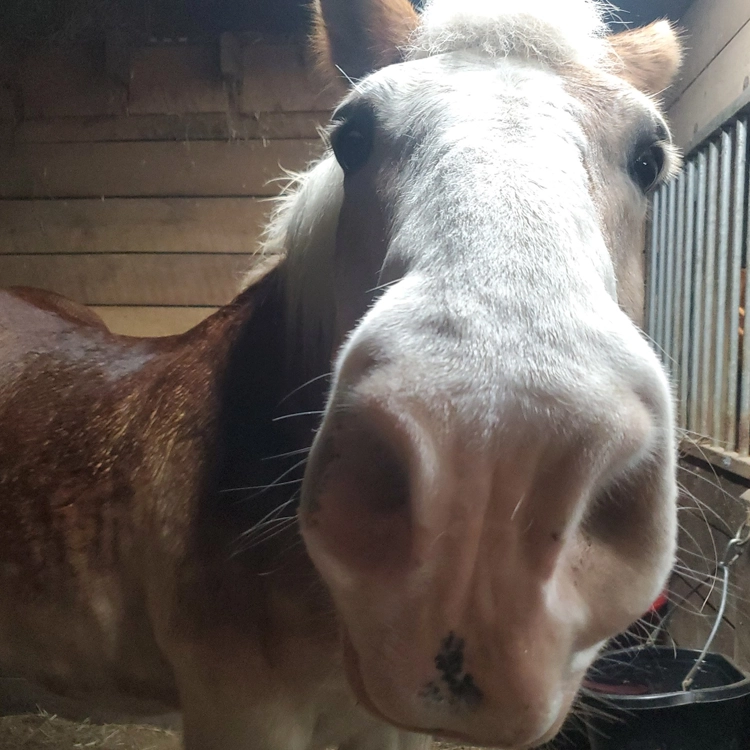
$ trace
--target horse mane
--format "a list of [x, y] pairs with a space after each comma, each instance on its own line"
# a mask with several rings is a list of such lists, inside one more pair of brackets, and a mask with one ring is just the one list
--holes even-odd
[[343, 198], [343, 175], [333, 155], [328, 151], [305, 171], [289, 174], [289, 181], [276, 203], [265, 231], [261, 246], [261, 253], [285, 256], [283, 271], [286, 305], [288, 354], [293, 355], [295, 364], [314, 368], [324, 357], [326, 370], [330, 365], [330, 357], [333, 347], [334, 318], [335, 314], [333, 298], [335, 241], [340, 209]]

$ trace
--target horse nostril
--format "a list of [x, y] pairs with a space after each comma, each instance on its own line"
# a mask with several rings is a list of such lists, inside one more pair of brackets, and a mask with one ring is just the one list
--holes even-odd
[[373, 567], [394, 563], [407, 555], [411, 512], [409, 507], [410, 491], [409, 471], [402, 437], [386, 415], [371, 409], [338, 415], [324, 430], [313, 452], [304, 487], [301, 515], [306, 537], [314, 537], [315, 543], [346, 565]]
[[632, 475], [620, 479], [598, 494], [588, 511], [583, 523], [584, 530], [594, 537], [624, 553], [637, 554], [644, 537], [648, 538], [653, 530], [653, 525], [659, 514], [654, 513], [661, 499], [657, 496], [657, 487], [647, 467]]

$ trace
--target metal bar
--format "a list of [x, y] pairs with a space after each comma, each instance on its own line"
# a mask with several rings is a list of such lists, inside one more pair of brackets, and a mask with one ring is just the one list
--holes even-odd
[[728, 449], [725, 425], [725, 399], [728, 374], [727, 369], [727, 312], [730, 229], [730, 204], [732, 183], [733, 145], [731, 132], [723, 132], [720, 141], [720, 189], [719, 193], [716, 271], [716, 301], [714, 322], [715, 327], [711, 434], [716, 444]]
[[704, 301], [704, 286], [703, 282], [705, 267], [705, 213], [707, 189], [707, 157], [705, 151], [698, 154], [697, 161], [697, 199], [695, 205], [695, 225], [694, 302], [692, 320], [692, 350], [690, 384], [690, 392], [689, 429], [701, 437], [700, 398], [700, 389], [702, 325], [702, 316]]
[[[746, 191], [745, 206], [748, 214], [747, 231], [744, 253], [745, 283], [744, 306], [745, 312], [744, 329], [742, 345], [742, 360], [741, 387], [738, 425], [739, 429], [738, 452], [744, 456], [750, 455], [750, 337], [748, 329], [748, 315], [750, 311], [750, 272], [750, 191]], [[747, 131], [747, 120], [744, 125]]]
[[661, 210], [659, 220], [659, 239], [658, 246], [659, 252], [658, 271], [657, 275], [658, 281], [656, 309], [656, 324], [654, 340], [658, 355], [663, 365], [668, 366], [664, 352], [664, 341], [663, 337], [665, 312], [666, 288], [666, 262], [667, 258], [666, 249], [668, 206], [668, 196], [667, 187], [663, 186], [660, 190], [661, 194]]
[[672, 326], [674, 314], [675, 288], [675, 261], [676, 257], [675, 246], [676, 224], [676, 201], [677, 187], [676, 182], [673, 178], [667, 185], [668, 196], [667, 209], [667, 235], [665, 264], [666, 268], [665, 295], [662, 302], [664, 309], [664, 313], [662, 338], [665, 362], [668, 371], [673, 381], [676, 375], [675, 363], [672, 357], [673, 342], [672, 333]]
[[729, 450], [737, 450], [739, 436], [738, 413], [738, 380], [740, 375], [739, 362], [741, 289], [742, 285], [742, 252], [744, 240], [743, 233], [745, 218], [745, 202], [747, 159], [747, 123], [741, 120], [736, 123], [734, 131], [734, 157], [731, 260], [730, 259], [731, 284], [728, 328], [729, 332], [726, 425], [726, 439]]
[[651, 224], [651, 235], [650, 254], [648, 259], [649, 269], [647, 281], [647, 309], [646, 332], [653, 341], [656, 337], [656, 314], [658, 279], [658, 260], [659, 248], [658, 244], [661, 190], [654, 194], [653, 200]]
[[719, 149], [715, 142], [708, 145], [708, 185], [706, 231], [705, 244], [704, 305], [703, 309], [701, 391], [701, 410], [700, 433], [711, 438], [711, 443], [715, 445], [715, 436], [711, 434], [711, 404], [713, 393], [711, 378], [712, 353], [714, 340], [715, 320], [714, 310], [715, 293], [716, 256], [718, 191], [719, 187]]
[[[675, 386], [675, 392], [679, 395], [681, 388], [681, 372], [682, 332], [686, 315], [684, 285], [685, 204], [687, 175], [684, 170], [677, 176], [676, 197], [676, 233], [674, 258], [675, 270], [674, 283], [673, 324], [671, 338], [672, 344], [670, 352], [673, 363], [672, 373]], [[679, 427], [685, 427], [684, 414], [678, 407], [678, 423]]]
[[686, 166], [686, 199], [683, 255], [684, 275], [684, 293], [683, 310], [684, 316], [682, 330], [679, 388], [678, 396], [681, 419], [681, 427], [689, 430], [689, 378], [693, 341], [691, 337], [693, 308], [693, 274], [695, 235], [696, 163], [692, 159]]

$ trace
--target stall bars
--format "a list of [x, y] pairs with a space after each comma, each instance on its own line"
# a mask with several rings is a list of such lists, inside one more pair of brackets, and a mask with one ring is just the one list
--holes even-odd
[[744, 336], [745, 312], [750, 305], [750, 284], [745, 284], [750, 250], [748, 164], [748, 114], [731, 121], [689, 154], [679, 175], [655, 192], [647, 253], [646, 330], [672, 379], [679, 426], [686, 442], [699, 444], [723, 453], [743, 457], [750, 456], [750, 335]]

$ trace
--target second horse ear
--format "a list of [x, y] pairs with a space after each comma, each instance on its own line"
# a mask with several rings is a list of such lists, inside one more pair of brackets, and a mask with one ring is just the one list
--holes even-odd
[[355, 81], [374, 71], [403, 59], [403, 50], [420, 19], [409, 0], [314, 0], [315, 24], [314, 45], [321, 66], [336, 77], [343, 77]]
[[682, 60], [682, 47], [678, 33], [668, 21], [657, 21], [651, 25], [616, 34], [609, 37], [615, 59], [616, 71], [619, 75], [640, 90], [647, 94], [657, 96], [670, 86], [679, 70]]

